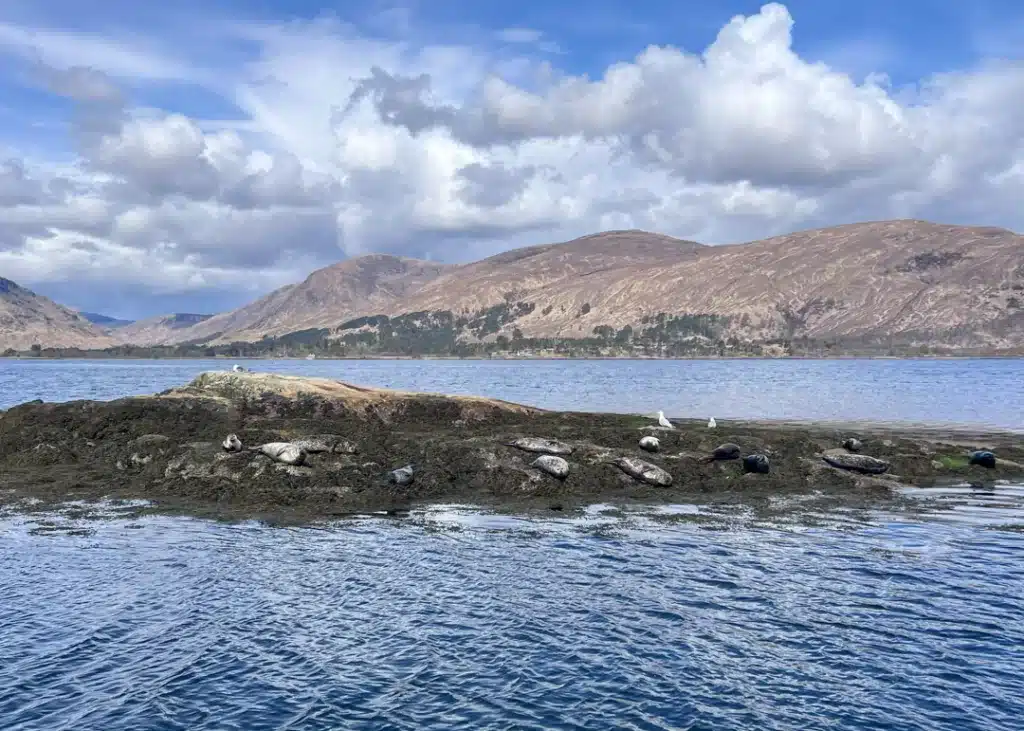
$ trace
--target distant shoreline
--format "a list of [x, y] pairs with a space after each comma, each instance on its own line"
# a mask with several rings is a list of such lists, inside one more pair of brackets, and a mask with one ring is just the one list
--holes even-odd
[[1024, 359], [1024, 353], [921, 354], [892, 355], [850, 354], [829, 356], [821, 355], [783, 355], [775, 356], [753, 355], [720, 356], [716, 355], [668, 356], [623, 355], [595, 356], [563, 356], [559, 355], [543, 356], [513, 355], [504, 356], [386, 355], [343, 356], [325, 355], [310, 359], [305, 356], [165, 356], [116, 355], [83, 353], [72, 355], [0, 355], [0, 360], [19, 361], [98, 360], [207, 361], [270, 361], [287, 360], [304, 361], [308, 360], [331, 361], [519, 361], [705, 361], [774, 361], [797, 360], [808, 361], [871, 360], [958, 360], [991, 359], [1011, 360]]

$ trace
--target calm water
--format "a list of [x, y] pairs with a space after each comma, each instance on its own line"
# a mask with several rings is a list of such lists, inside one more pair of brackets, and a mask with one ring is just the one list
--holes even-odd
[[[654, 514], [613, 515], [597, 506], [583, 518], [527, 520], [440, 506], [401, 520], [370, 517], [303, 529], [161, 517], [130, 518], [112, 506], [101, 520], [80, 518], [75, 507], [50, 515], [0, 515], [0, 727], [6, 731], [178, 729], [186, 730], [481, 729], [860, 729], [1020, 731], [1024, 703], [1024, 487], [1001, 485], [986, 493], [965, 487], [920, 492], [924, 514], [803, 514], [786, 523], [765, 525], [741, 509], [713, 514], [704, 506], [675, 506]], [[984, 422], [1019, 428], [1024, 374], [1015, 361], [944, 362], [542, 363], [315, 362], [260, 363], [260, 368], [331, 375], [363, 383], [481, 393], [551, 406], [742, 416], [814, 416]], [[208, 363], [0, 363], [0, 392], [8, 404], [32, 398], [110, 397], [171, 387], [210, 367]]]
[[[671, 416], [738, 418], [874, 419], [977, 424], [1024, 430], [1024, 359], [984, 359], [980, 360], [890, 360], [790, 361], [771, 360], [693, 361], [250, 361], [245, 364], [257, 370], [337, 378], [356, 383], [419, 390], [487, 395], [550, 408], [645, 413], [661, 409]], [[114, 398], [129, 394], [149, 393], [183, 384], [202, 371], [229, 368], [232, 361], [0, 361], [0, 409], [32, 399]]]

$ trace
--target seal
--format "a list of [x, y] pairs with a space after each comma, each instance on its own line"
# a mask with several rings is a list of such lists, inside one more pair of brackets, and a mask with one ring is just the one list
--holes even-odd
[[668, 429], [675, 429], [674, 425], [667, 419], [663, 411], [659, 410], [657, 413], [657, 418], [659, 426]]
[[568, 477], [570, 470], [570, 465], [564, 458], [552, 455], [545, 454], [540, 456], [531, 463], [531, 466], [559, 480], [563, 480]]
[[715, 429], [717, 426], [717, 424], [714, 418], [715, 417], [711, 417], [708, 422], [707, 427], [710, 429]]
[[770, 463], [769, 459], [766, 455], [759, 453], [755, 453], [743, 457], [743, 468], [745, 473], [760, 474], [768, 474], [770, 471]]
[[848, 451], [853, 453], [860, 452], [863, 446], [861, 441], [855, 438], [848, 438], [843, 442], [842, 446]]
[[222, 448], [228, 452], [241, 452], [243, 449], [243, 445], [237, 434], [231, 433], [226, 437], [222, 443]]
[[660, 467], [636, 458], [626, 456], [617, 458], [610, 463], [626, 474], [641, 482], [660, 487], [667, 487], [671, 485], [673, 480], [672, 475]]
[[968, 460], [969, 464], [986, 468], [991, 469], [995, 468], [997, 463], [997, 459], [994, 453], [988, 450], [979, 450], [971, 453]]
[[527, 452], [548, 454], [553, 455], [571, 455], [574, 449], [569, 445], [559, 441], [542, 438], [532, 437], [526, 437], [517, 439], [508, 445]]
[[388, 473], [388, 483], [403, 487], [408, 486], [412, 484], [414, 480], [414, 475], [415, 465], [411, 464], [395, 469]]
[[705, 462], [724, 461], [739, 459], [741, 455], [741, 449], [738, 445], [731, 443], [725, 443], [715, 448], [708, 457], [704, 459]]
[[882, 474], [888, 471], [890, 467], [890, 462], [865, 455], [855, 454], [837, 450], [829, 450], [822, 454], [822, 459], [828, 464], [836, 468], [868, 474]]
[[261, 445], [255, 448], [255, 450], [277, 462], [287, 465], [296, 466], [300, 466], [305, 462], [307, 454], [303, 449], [289, 442], [273, 442]]
[[639, 447], [643, 450], [654, 453], [660, 451], [660, 441], [657, 437], [649, 436], [644, 436], [639, 441]]
[[232, 371], [237, 373], [242, 372], [246, 372], [247, 369], [238, 364], [236, 364], [232, 366]]

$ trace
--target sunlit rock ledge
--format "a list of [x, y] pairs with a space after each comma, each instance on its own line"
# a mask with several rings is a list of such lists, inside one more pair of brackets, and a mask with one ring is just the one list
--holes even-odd
[[804, 494], [800, 504], [870, 506], [899, 501], [902, 487], [962, 481], [982, 486], [1024, 478], [1024, 439], [1014, 434], [859, 425], [774, 424], [720, 420], [712, 430], [705, 421], [675, 420], [672, 428], [662, 428], [649, 416], [556, 412], [484, 397], [415, 393], [363, 387], [334, 380], [241, 372], [209, 372], [182, 387], [156, 394], [104, 402], [26, 403], [0, 414], [0, 468], [5, 505], [51, 506], [73, 500], [145, 498], [159, 511], [244, 517], [315, 519], [369, 511], [400, 510], [422, 503], [456, 502], [522, 510], [569, 510], [598, 501], [614, 503], [741, 503], [764, 508], [793, 502], [775, 499]]

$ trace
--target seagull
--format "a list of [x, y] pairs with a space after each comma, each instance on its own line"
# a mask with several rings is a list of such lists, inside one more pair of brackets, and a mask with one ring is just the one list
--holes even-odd
[[659, 410], [657, 413], [659, 426], [670, 429], [674, 429], [673, 425], [664, 415], [663, 411]]
[[237, 373], [240, 372], [244, 372], [246, 369], [243, 367], [237, 364], [236, 364], [232, 366], [232, 371]]
[[715, 429], [717, 425], [715, 420], [714, 417], [711, 417], [707, 425], [708, 429]]

